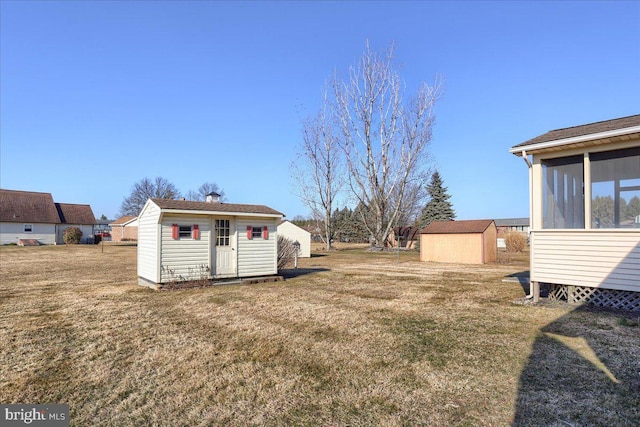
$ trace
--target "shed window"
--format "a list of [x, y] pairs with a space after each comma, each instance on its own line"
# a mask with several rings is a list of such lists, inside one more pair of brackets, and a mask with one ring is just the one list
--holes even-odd
[[263, 228], [261, 227], [252, 227], [252, 239], [261, 238], [262, 238], [262, 232]]
[[33, 225], [31, 224], [24, 224], [24, 225], [23, 229], [24, 233], [32, 233], [33, 231]]
[[583, 156], [572, 156], [563, 158], [542, 160], [543, 174], [543, 229], [569, 229], [584, 228], [584, 197], [583, 193], [584, 187]]
[[592, 228], [640, 228], [640, 148], [630, 148], [632, 149], [619, 150], [590, 154], [591, 174], [591, 187], [592, 197], [591, 204]]
[[223, 219], [215, 219], [216, 246], [230, 246], [230, 221]]
[[192, 226], [190, 225], [180, 225], [179, 228], [179, 232], [178, 234], [179, 238], [190, 238], [192, 235]]

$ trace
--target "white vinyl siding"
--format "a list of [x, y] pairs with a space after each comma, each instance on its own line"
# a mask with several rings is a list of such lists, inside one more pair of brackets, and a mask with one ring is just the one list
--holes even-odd
[[19, 239], [34, 239], [43, 244], [56, 244], [56, 224], [29, 223], [32, 225], [32, 231], [27, 233], [24, 232], [24, 223], [0, 222], [0, 245], [13, 244], [17, 244]]
[[596, 230], [562, 231], [534, 231], [531, 236], [531, 280], [545, 283], [594, 287], [631, 291], [640, 291], [640, 231], [606, 231]]
[[[181, 212], [168, 212], [149, 199], [138, 218], [138, 275], [142, 280], [138, 282], [142, 285], [166, 283], [176, 280], [197, 280], [206, 275], [209, 279], [218, 271], [225, 269], [224, 273], [218, 274], [214, 278], [227, 277], [247, 277], [272, 275], [277, 273], [277, 236], [276, 225], [281, 216], [267, 217], [248, 214], [230, 215], [224, 212], [211, 212], [201, 213], [197, 210]], [[229, 221], [230, 231], [228, 239], [229, 245], [217, 247], [213, 229], [215, 220]], [[197, 240], [190, 236], [177, 239], [173, 238], [173, 224], [188, 227], [198, 224], [199, 236]], [[248, 225], [262, 228], [267, 225], [269, 234], [267, 239], [262, 238], [248, 239], [246, 230]], [[227, 257], [224, 264], [216, 265], [222, 248], [231, 250], [231, 258]]]
[[[198, 280], [205, 274], [208, 279], [210, 272], [204, 270], [210, 267], [210, 259], [209, 240], [211, 228], [211, 221], [209, 216], [168, 216], [163, 217], [161, 231], [162, 248], [161, 255], [161, 282], [164, 283], [176, 280]], [[199, 226], [200, 239], [194, 239], [190, 236], [173, 239], [172, 234], [172, 224], [183, 226], [191, 226], [195, 224]]]
[[285, 237], [293, 242], [298, 241], [300, 244], [300, 248], [299, 257], [310, 257], [311, 252], [310, 247], [310, 242], [311, 240], [309, 232], [294, 224], [288, 221], [286, 221], [277, 226], [278, 234]]
[[155, 204], [148, 202], [138, 218], [138, 239], [137, 252], [138, 276], [158, 284], [160, 281], [159, 257], [160, 243], [158, 234], [160, 210]]
[[93, 225], [69, 224], [60, 224], [57, 229], [57, 244], [64, 244], [64, 233], [66, 229], [70, 228], [75, 227], [80, 229], [82, 233], [81, 242], [86, 242], [88, 238], [93, 238]]
[[[238, 238], [237, 248], [238, 276], [245, 277], [277, 274], [277, 243], [276, 220], [269, 218], [243, 219], [236, 221], [236, 226]], [[260, 238], [247, 239], [247, 226], [263, 228], [262, 227], [267, 226], [269, 235], [267, 239]]]

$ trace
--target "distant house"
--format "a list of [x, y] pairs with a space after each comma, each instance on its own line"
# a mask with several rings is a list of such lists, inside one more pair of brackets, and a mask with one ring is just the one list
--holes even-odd
[[105, 220], [99, 219], [95, 221], [97, 223], [95, 227], [94, 228], [94, 233], [109, 232], [110, 232], [110, 224], [115, 221], [107, 219]]
[[296, 225], [287, 220], [282, 220], [277, 227], [278, 236], [283, 236], [292, 241], [300, 244], [299, 257], [311, 257], [311, 233], [303, 228]]
[[532, 298], [538, 299], [540, 283], [550, 284], [550, 297], [565, 298], [572, 302], [587, 302], [621, 308], [640, 309], [640, 114], [611, 120], [554, 130], [512, 147], [510, 152], [524, 159], [529, 169], [531, 228], [530, 233]]
[[391, 234], [388, 237], [390, 245], [397, 248], [398, 246], [398, 235], [399, 237], [399, 244], [401, 248], [414, 249], [419, 238], [420, 234], [420, 227], [402, 226], [404, 227], [394, 227]]
[[138, 241], [138, 217], [134, 216], [124, 216], [114, 221], [109, 224], [111, 228], [111, 241], [115, 242], [128, 241]]
[[523, 218], [514, 218], [494, 219], [495, 224], [497, 228], [499, 236], [504, 233], [508, 231], [514, 231], [526, 233], [528, 234], [529, 230], [529, 217]]
[[18, 243], [19, 239], [33, 239], [42, 244], [57, 244], [64, 243], [63, 238], [64, 230], [70, 227], [77, 227], [81, 229], [85, 241], [93, 238], [93, 227], [96, 221], [90, 206], [85, 205], [62, 203], [55, 203], [50, 193], [7, 190], [0, 190], [0, 244]]
[[490, 263], [497, 261], [497, 230], [493, 220], [463, 220], [459, 221], [435, 221], [431, 223], [421, 231], [420, 240], [420, 260], [440, 262], [474, 264]]
[[205, 202], [159, 199], [148, 199], [138, 218], [138, 275], [140, 284], [156, 288], [165, 283], [186, 280], [232, 278], [242, 278], [273, 275], [277, 273], [277, 225], [284, 214], [266, 206], [224, 203], [215, 198]]
[[76, 227], [80, 229], [82, 233], [82, 241], [92, 240], [94, 232], [93, 229], [97, 222], [90, 206], [81, 204], [55, 203], [58, 214], [60, 219], [60, 223], [57, 228], [57, 232], [56, 243], [64, 243], [63, 237], [64, 233], [67, 228]]
[[525, 218], [514, 218], [494, 219], [495, 224], [497, 228], [498, 248], [507, 248], [504, 240], [504, 234], [508, 232], [518, 232], [525, 233], [528, 237], [529, 231], [529, 217]]

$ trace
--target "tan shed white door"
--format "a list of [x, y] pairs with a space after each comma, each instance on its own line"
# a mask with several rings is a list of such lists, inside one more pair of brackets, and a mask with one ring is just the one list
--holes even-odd
[[215, 258], [216, 262], [214, 276], [224, 276], [233, 275], [236, 273], [235, 252], [235, 237], [233, 232], [234, 228], [233, 219], [226, 219], [220, 218], [214, 220], [214, 244]]

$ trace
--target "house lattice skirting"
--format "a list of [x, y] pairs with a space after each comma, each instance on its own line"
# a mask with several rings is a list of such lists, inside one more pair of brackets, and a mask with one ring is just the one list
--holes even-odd
[[636, 312], [640, 312], [640, 292], [636, 292], [577, 286], [550, 284], [548, 298], [552, 300], [561, 300], [569, 303], [588, 304], [603, 307], [619, 309]]

